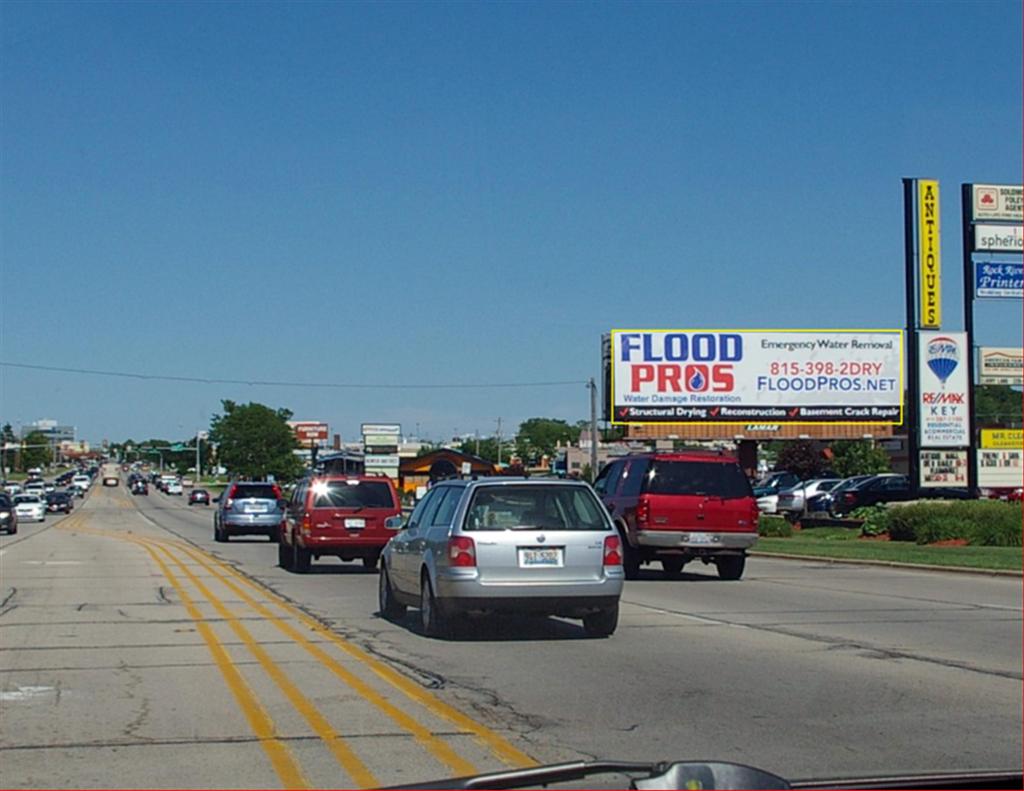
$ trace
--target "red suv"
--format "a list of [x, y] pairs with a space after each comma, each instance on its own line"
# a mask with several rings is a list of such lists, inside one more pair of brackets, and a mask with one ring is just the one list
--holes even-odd
[[382, 549], [401, 526], [401, 508], [394, 485], [387, 476], [327, 474], [306, 478], [297, 485], [288, 504], [279, 542], [279, 563], [281, 567], [299, 573], [308, 572], [311, 560], [326, 556], [336, 556], [346, 561], [360, 558], [366, 570], [376, 568]]
[[736, 580], [743, 575], [746, 551], [756, 543], [759, 513], [749, 482], [734, 457], [711, 452], [637, 453], [614, 460], [602, 470], [594, 485], [622, 535], [625, 549], [624, 566], [627, 579], [637, 579], [641, 564], [659, 560], [666, 576], [676, 577], [687, 562], [698, 558], [704, 563], [715, 563], [721, 579]]

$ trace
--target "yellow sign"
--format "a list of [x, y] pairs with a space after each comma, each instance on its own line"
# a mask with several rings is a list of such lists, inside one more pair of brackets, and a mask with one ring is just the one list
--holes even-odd
[[939, 186], [937, 180], [918, 180], [918, 218], [920, 273], [919, 283], [920, 303], [920, 327], [927, 329], [941, 329], [940, 232], [939, 207]]
[[985, 449], [998, 449], [1011, 450], [1024, 448], [1024, 429], [981, 429], [981, 447]]

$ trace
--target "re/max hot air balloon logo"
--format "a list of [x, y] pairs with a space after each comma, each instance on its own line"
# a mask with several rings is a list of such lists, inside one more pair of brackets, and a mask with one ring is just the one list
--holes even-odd
[[952, 338], [943, 336], [938, 336], [929, 341], [926, 348], [926, 365], [939, 380], [942, 388], [944, 389], [948, 380], [960, 363], [960, 351], [958, 343]]

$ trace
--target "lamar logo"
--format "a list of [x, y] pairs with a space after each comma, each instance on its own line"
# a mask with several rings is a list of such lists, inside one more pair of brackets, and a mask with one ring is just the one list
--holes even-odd
[[949, 405], [947, 404], [961, 405], [965, 405], [965, 393], [926, 392], [923, 395], [923, 403], [930, 405]]

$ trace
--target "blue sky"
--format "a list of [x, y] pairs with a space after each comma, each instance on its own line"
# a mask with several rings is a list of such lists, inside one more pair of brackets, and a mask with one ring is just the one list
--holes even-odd
[[[903, 325], [902, 176], [935, 177], [942, 185], [945, 329], [961, 329], [959, 186], [962, 182], [1019, 183], [1022, 177], [1021, 3], [562, 3], [0, 4], [0, 334], [0, 359], [10, 362], [188, 377], [305, 383], [416, 384], [582, 381], [599, 374], [599, 335], [613, 327], [889, 327]], [[85, 439], [187, 435], [206, 425], [224, 398], [283, 406], [354, 439], [361, 422], [395, 421], [434, 439], [545, 415], [575, 420], [590, 414], [584, 385], [456, 390], [346, 390], [130, 380], [2, 367], [0, 371], [0, 419], [18, 424], [46, 416], [77, 425]], [[1020, 303], [978, 302], [977, 343], [1021, 345]]]

